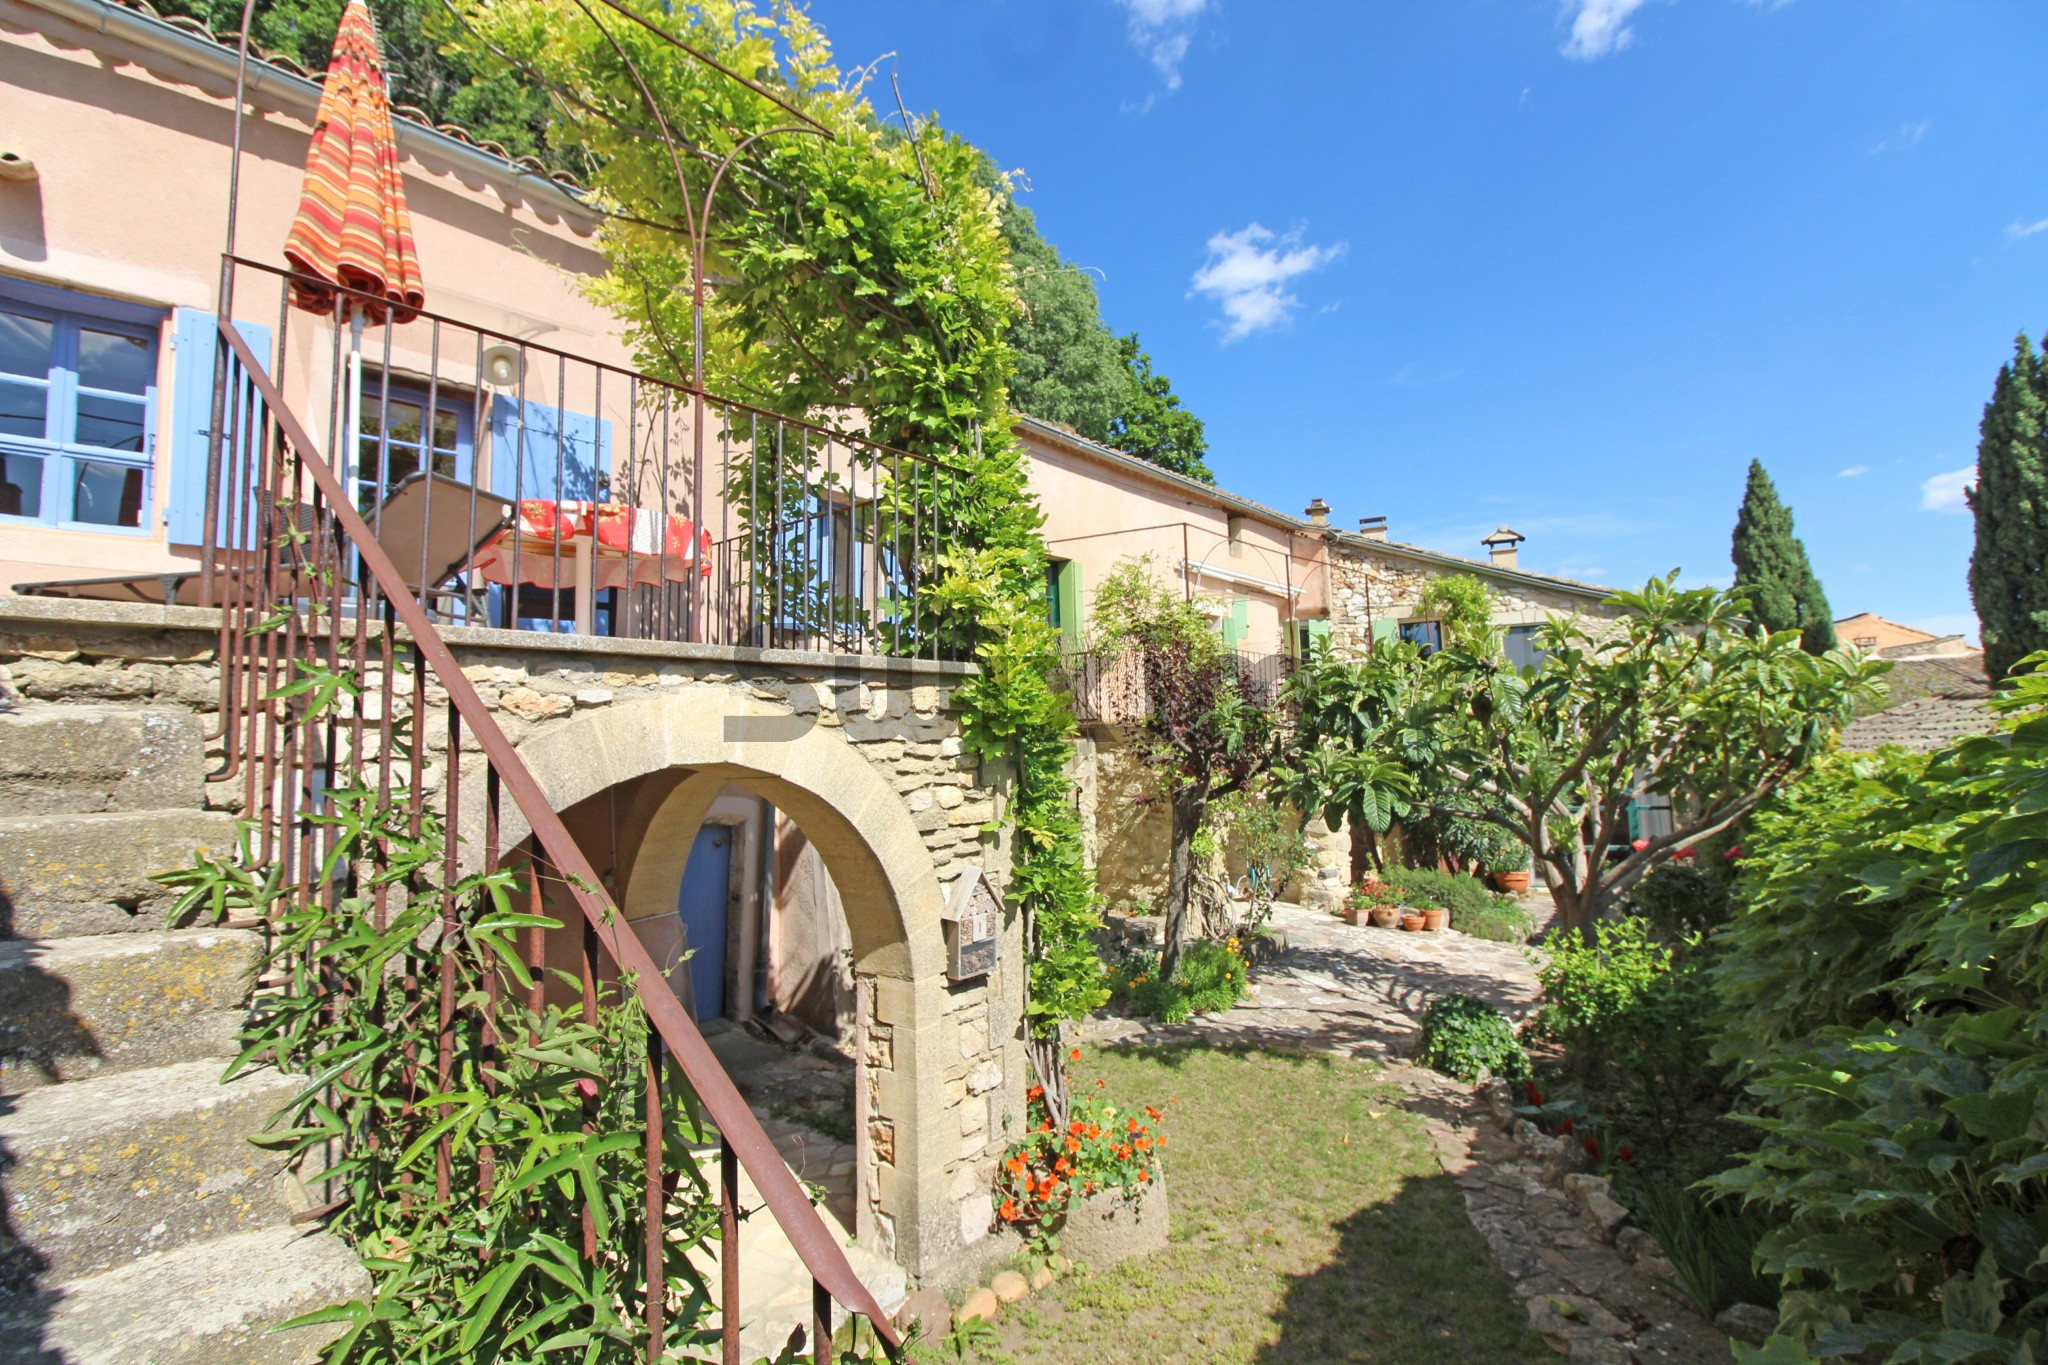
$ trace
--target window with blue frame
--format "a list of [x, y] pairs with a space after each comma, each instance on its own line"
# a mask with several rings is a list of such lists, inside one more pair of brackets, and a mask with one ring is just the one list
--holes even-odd
[[359, 459], [357, 469], [359, 507], [366, 513], [410, 476], [430, 467], [434, 473], [466, 481], [469, 477], [474, 449], [472, 398], [444, 390], [434, 395], [431, 420], [428, 415], [429, 395], [425, 387], [393, 381], [388, 386], [373, 375], [366, 375], [358, 422]]
[[36, 290], [52, 303], [0, 296], [0, 517], [95, 529], [141, 529], [148, 512], [156, 387], [156, 329], [144, 323], [116, 320], [54, 305], [65, 297], [53, 291]]
[[1399, 633], [1402, 640], [1419, 646], [1425, 655], [1440, 651], [1444, 646], [1442, 623], [1437, 620], [1410, 620], [1399, 623]]

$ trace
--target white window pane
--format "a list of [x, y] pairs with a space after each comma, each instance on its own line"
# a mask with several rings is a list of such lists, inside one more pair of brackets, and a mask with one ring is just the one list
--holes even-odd
[[29, 376], [40, 380], [47, 379], [52, 363], [54, 324], [46, 320], [0, 310], [0, 373]]
[[34, 517], [41, 515], [41, 497], [44, 461], [39, 457], [15, 452], [0, 453], [0, 514]]
[[139, 395], [144, 394], [153, 380], [150, 344], [145, 338], [81, 326], [79, 333], [79, 383], [85, 387]]

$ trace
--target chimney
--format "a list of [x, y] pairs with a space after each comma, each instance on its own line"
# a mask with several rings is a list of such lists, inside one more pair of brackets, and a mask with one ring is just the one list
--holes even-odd
[[1527, 539], [1504, 524], [1490, 535], [1482, 539], [1481, 543], [1488, 548], [1492, 564], [1496, 567], [1510, 569], [1516, 568], [1518, 559], [1517, 547]]
[[1305, 514], [1312, 525], [1319, 526], [1328, 526], [1330, 506], [1322, 499], [1316, 496], [1305, 510]]
[[1359, 535], [1366, 539], [1384, 542], [1387, 538], [1387, 518], [1383, 516], [1361, 517], [1359, 524]]

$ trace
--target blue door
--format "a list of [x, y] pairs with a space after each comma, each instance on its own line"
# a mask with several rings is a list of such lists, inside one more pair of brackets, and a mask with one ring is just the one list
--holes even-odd
[[701, 1021], [721, 1017], [724, 1009], [727, 915], [731, 854], [732, 826], [706, 825], [698, 831], [682, 880], [678, 910], [693, 954], [689, 963], [696, 1018]]

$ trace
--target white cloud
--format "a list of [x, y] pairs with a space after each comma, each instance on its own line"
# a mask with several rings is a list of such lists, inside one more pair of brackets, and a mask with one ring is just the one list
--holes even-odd
[[1151, 62], [1160, 73], [1169, 90], [1178, 89], [1182, 82], [1180, 67], [1191, 45], [1194, 23], [1207, 7], [1207, 0], [1118, 0], [1129, 15], [1129, 33], [1131, 41]]
[[1856, 478], [1871, 472], [1871, 467], [1866, 465], [1859, 465], [1846, 468], [1839, 472], [1838, 477], [1843, 478]]
[[1903, 151], [1917, 145], [1925, 136], [1930, 126], [1928, 121], [1924, 120], [1915, 124], [1901, 124], [1896, 135], [1881, 140], [1870, 148], [1870, 155], [1876, 155], [1891, 151]]
[[1300, 301], [1281, 287], [1290, 279], [1321, 267], [1344, 252], [1342, 243], [1327, 248], [1301, 244], [1299, 230], [1281, 236], [1255, 222], [1238, 232], [1218, 232], [1207, 242], [1208, 259], [1191, 280], [1191, 291], [1218, 299], [1226, 320], [1225, 343], [1284, 324]]
[[2005, 230], [2008, 240], [2014, 241], [2048, 231], [2048, 218], [2030, 224], [2012, 223]]
[[1960, 469], [1938, 474], [1924, 481], [1922, 485], [1920, 507], [1925, 510], [1949, 513], [1960, 513], [1968, 510], [1964, 491], [1975, 483], [1976, 468], [1973, 464]]
[[1570, 36], [1561, 50], [1566, 57], [1575, 60], [1590, 61], [1620, 51], [1632, 41], [1634, 31], [1627, 25], [1630, 18], [1645, 0], [1565, 0], [1565, 12], [1571, 19]]

